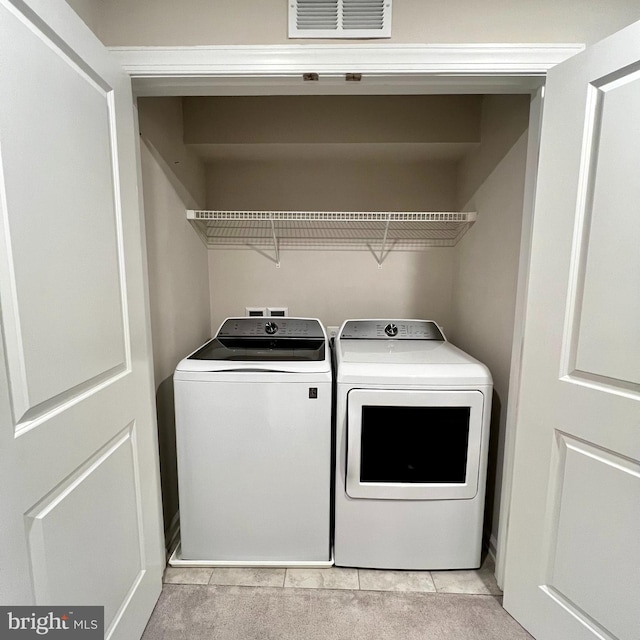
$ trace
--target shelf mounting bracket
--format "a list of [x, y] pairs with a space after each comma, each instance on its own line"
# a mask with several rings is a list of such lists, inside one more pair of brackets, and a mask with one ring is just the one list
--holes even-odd
[[382, 269], [382, 264], [384, 260], [388, 234], [389, 227], [391, 218], [391, 214], [388, 214], [384, 229], [382, 241], [379, 255], [376, 257], [378, 265], [378, 269]]
[[275, 227], [275, 223], [272, 215], [270, 219], [274, 251], [275, 258], [276, 268], [280, 268], [279, 245]]

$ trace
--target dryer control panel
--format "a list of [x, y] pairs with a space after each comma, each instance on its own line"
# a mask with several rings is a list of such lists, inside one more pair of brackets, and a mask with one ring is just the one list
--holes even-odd
[[446, 341], [443, 333], [435, 322], [422, 320], [409, 320], [380, 319], [376, 320], [346, 320], [338, 339], [365, 339], [370, 340], [374, 339], [417, 340], [427, 340]]

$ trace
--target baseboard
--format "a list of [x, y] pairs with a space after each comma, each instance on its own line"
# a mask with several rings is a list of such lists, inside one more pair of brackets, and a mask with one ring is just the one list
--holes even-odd
[[497, 537], [493, 534], [491, 534], [488, 541], [488, 553], [491, 557], [495, 563], [496, 559], [497, 545]]
[[180, 530], [179, 509], [173, 517], [169, 525], [165, 531], [165, 545], [167, 553], [167, 557], [169, 557], [177, 545]]

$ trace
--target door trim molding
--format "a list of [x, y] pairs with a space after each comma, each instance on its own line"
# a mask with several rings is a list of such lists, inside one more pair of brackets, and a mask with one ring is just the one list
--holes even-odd
[[504, 590], [506, 548], [508, 535], [514, 470], [515, 447], [522, 364], [522, 359], [531, 252], [538, 161], [540, 145], [544, 91], [540, 89], [532, 95], [529, 116], [529, 126], [520, 246], [519, 261], [509, 381], [504, 439], [504, 449], [497, 538], [495, 542], [495, 572], [497, 584]]
[[[413, 44], [391, 45], [370, 44], [328, 45], [256, 45], [165, 47], [110, 47], [110, 51], [132, 77], [134, 89], [138, 95], [194, 95], [266, 93], [327, 93], [346, 92], [350, 94], [380, 92], [382, 85], [385, 93], [405, 92], [417, 83], [412, 92], [482, 93], [491, 92], [530, 92], [540, 85], [548, 69], [583, 50], [584, 44], [533, 44]], [[346, 81], [346, 74], [362, 74], [361, 81]], [[317, 81], [305, 81], [302, 74], [317, 74]]]

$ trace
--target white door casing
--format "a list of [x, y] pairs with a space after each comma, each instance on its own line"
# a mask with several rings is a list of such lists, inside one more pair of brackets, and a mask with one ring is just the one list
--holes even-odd
[[130, 79], [63, 0], [0, 0], [0, 270], [0, 293], [2, 328], [0, 382], [0, 522], [2, 536], [0, 598], [2, 604], [104, 605], [106, 637], [129, 639], [140, 636], [159, 594], [164, 560], [143, 247], [136, 180], [137, 170]]
[[539, 640], [637, 640], [640, 626], [640, 369], [640, 23], [636, 23], [551, 70], [547, 80], [536, 198], [511, 507], [507, 542], [504, 607]]

